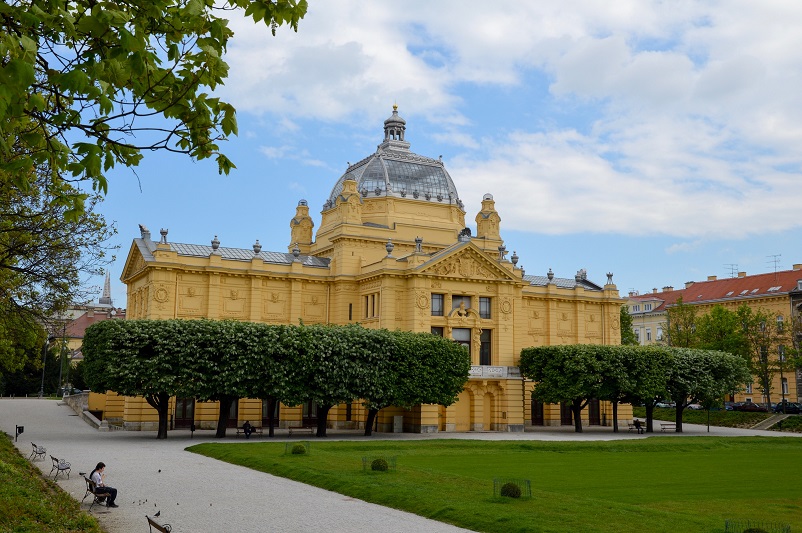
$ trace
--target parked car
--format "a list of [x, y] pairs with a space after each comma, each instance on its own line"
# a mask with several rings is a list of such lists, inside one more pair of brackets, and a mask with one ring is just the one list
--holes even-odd
[[687, 409], [692, 410], [702, 410], [705, 408], [700, 404], [696, 403], [692, 403], [687, 406]]
[[750, 402], [745, 402], [735, 406], [733, 408], [734, 411], [749, 412], [768, 412], [768, 408], [758, 403]]
[[83, 391], [80, 389], [75, 388], [71, 387], [61, 387], [59, 390], [59, 395], [64, 396], [76, 394], [81, 394]]
[[787, 402], [784, 404], [781, 402], [775, 406], [774, 411], [775, 413], [796, 414], [802, 414], [802, 404], [793, 402]]
[[657, 403], [656, 402], [656, 407], [665, 408], [674, 408], [676, 404], [674, 403], [676, 402], [666, 401], [662, 401]]

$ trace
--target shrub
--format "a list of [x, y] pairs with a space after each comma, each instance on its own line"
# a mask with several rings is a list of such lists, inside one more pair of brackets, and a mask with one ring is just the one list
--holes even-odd
[[743, 533], [768, 533], [767, 531], [761, 528], [751, 527], [749, 528], [744, 530]]
[[292, 449], [291, 452], [293, 454], [302, 455], [306, 453], [306, 447], [302, 444], [295, 444]]
[[509, 482], [504, 484], [501, 488], [500, 493], [503, 497], [517, 498], [521, 498], [521, 488], [517, 484], [512, 482]]
[[371, 470], [376, 471], [387, 471], [389, 466], [387, 461], [383, 458], [377, 458], [372, 461], [371, 466]]

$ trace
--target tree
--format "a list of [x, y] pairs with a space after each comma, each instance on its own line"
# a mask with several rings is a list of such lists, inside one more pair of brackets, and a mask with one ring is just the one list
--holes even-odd
[[667, 317], [667, 323], [663, 324], [667, 344], [671, 346], [688, 348], [697, 347], [698, 343], [696, 330], [697, 326], [696, 324], [697, 308], [691, 305], [684, 303], [681, 296], [677, 301], [675, 305], [668, 307], [666, 311]]
[[626, 378], [621, 393], [621, 400], [635, 405], [643, 403], [646, 409], [646, 432], [653, 432], [653, 412], [656, 402], [667, 396], [666, 385], [666, 378], [670, 363], [669, 352], [660, 346], [640, 346], [638, 347], [628, 347], [620, 350], [621, 360]]
[[771, 395], [773, 378], [779, 372], [784, 371], [785, 359], [780, 353], [781, 348], [793, 346], [793, 330], [776, 322], [776, 316], [768, 310], [762, 309], [754, 309], [743, 303], [736, 311], [738, 321], [741, 325], [745, 348], [743, 353], [748, 363], [750, 370], [762, 389], [767, 404], [771, 406]]
[[58, 196], [86, 196], [67, 184], [60, 184], [60, 193], [48, 188], [46, 173], [39, 168], [23, 190], [7, 173], [0, 171], [0, 373], [17, 370], [26, 364], [25, 354], [33, 354], [34, 362], [42, 358], [37, 353], [42, 347], [46, 334], [42, 332], [42, 324], [48, 324], [53, 316], [65, 310], [69, 303], [84, 301], [89, 297], [89, 289], [83, 281], [86, 277], [103, 273], [103, 267], [114, 258], [107, 255], [114, 248], [106, 243], [117, 231], [112, 227], [108, 227], [103, 217], [93, 211], [100, 200], [96, 195], [86, 199], [86, 211], [71, 220], [66, 219], [67, 207], [58, 201]]
[[723, 352], [694, 349], [669, 347], [664, 349], [669, 351], [671, 358], [671, 364], [667, 375], [666, 388], [669, 398], [676, 404], [676, 432], [682, 432], [682, 413], [687, 406], [692, 403], [708, 404], [739, 388], [749, 377], [749, 372], [745, 361], [740, 357]]
[[363, 398], [380, 397], [384, 383], [383, 377], [391, 372], [386, 354], [392, 352], [394, 340], [387, 330], [374, 330], [355, 325], [342, 326], [313, 325], [299, 327], [294, 349], [295, 359], [290, 380], [295, 383], [304, 383], [307, 389], [298, 396], [286, 398], [289, 405], [295, 405], [312, 400], [317, 404], [318, 422], [316, 437], [325, 437], [328, 412], [333, 406]]
[[621, 345], [637, 345], [639, 344], [633, 328], [633, 320], [631, 315], [629, 314], [627, 305], [622, 305], [620, 309], [620, 323]]
[[[60, 193], [63, 180], [87, 180], [99, 193], [107, 190], [105, 173], [116, 165], [137, 166], [146, 150], [165, 150], [189, 155], [194, 159], [216, 158], [220, 172], [227, 172], [235, 166], [219, 150], [219, 143], [238, 131], [234, 107], [206, 93], [224, 82], [229, 70], [222, 57], [233, 34], [224, 15], [228, 10], [241, 9], [256, 22], [263, 21], [275, 35], [278, 25], [289, 24], [295, 31], [308, 6], [306, 0], [227, 0], [221, 3], [205, 0], [100, 1], [96, 0], [9, 0], [0, 4], [0, 173], [7, 173], [22, 191], [37, 169], [49, 167], [49, 182], [53, 193]], [[67, 214], [78, 215], [83, 209], [81, 195], [64, 196], [71, 206]]]
[[416, 333], [401, 331], [391, 332], [394, 342], [391, 350], [385, 354], [387, 364], [386, 371], [382, 376], [382, 385], [373, 396], [364, 396], [368, 412], [365, 428], [365, 436], [371, 436], [373, 423], [380, 409], [390, 406], [409, 408], [421, 404], [435, 404], [448, 406], [454, 403], [468, 380], [470, 368], [470, 356], [464, 347], [448, 339], [427, 333]]
[[605, 393], [603, 376], [607, 374], [610, 364], [606, 346], [590, 345], [566, 345], [558, 346], [529, 347], [522, 350], [519, 364], [521, 375], [536, 382], [532, 395], [537, 400], [550, 403], [569, 402], [573, 416], [576, 432], [582, 432], [581, 413], [591, 398], [600, 398]]
[[722, 351], [743, 356], [747, 356], [748, 349], [742, 325], [737, 313], [729, 310], [718, 304], [707, 313], [697, 318], [697, 336], [699, 348]]
[[189, 339], [187, 325], [193, 321], [167, 320], [162, 321], [146, 320], [106, 320], [90, 326], [85, 333], [83, 344], [85, 380], [92, 390], [99, 391], [111, 390], [126, 396], [142, 396], [158, 413], [158, 439], [167, 438], [169, 400], [173, 396], [184, 396], [182, 385], [178, 377], [182, 364], [182, 348]]

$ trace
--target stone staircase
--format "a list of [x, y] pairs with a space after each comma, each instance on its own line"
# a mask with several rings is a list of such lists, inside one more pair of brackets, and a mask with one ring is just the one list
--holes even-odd
[[766, 430], [770, 428], [770, 427], [787, 418], [792, 415], [784, 414], [776, 414], [753, 426], [749, 429], [760, 430]]

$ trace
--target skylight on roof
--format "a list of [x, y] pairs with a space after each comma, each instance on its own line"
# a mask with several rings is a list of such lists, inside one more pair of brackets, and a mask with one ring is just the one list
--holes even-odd
[[741, 295], [745, 295], [748, 291], [748, 289], [744, 290], [739, 294]]
[[730, 291], [724, 296], [730, 296], [732, 295], [734, 291]]
[[774, 287], [770, 287], [767, 292], [774, 292], [779, 290], [780, 288], [781, 290], [781, 286], [772, 286]]
[[759, 292], [760, 289], [758, 288], [751, 290], [751, 294], [755, 294], [755, 293]]

